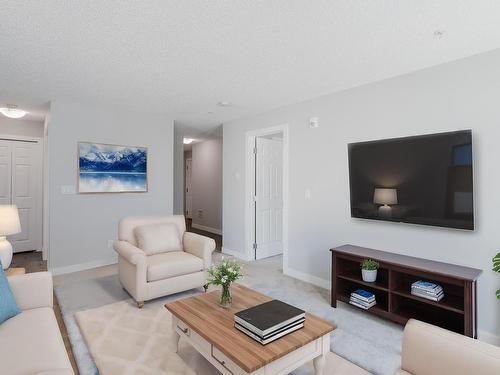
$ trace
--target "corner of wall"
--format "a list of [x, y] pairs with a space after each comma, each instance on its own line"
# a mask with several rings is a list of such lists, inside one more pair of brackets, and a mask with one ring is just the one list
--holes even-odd
[[496, 346], [500, 346], [500, 336], [495, 335], [489, 332], [482, 330], [478, 330], [478, 338], [479, 340]]
[[288, 267], [288, 266], [284, 265], [283, 270], [284, 274], [289, 276], [300, 280], [317, 286], [321, 288], [329, 290], [331, 286], [331, 281], [299, 271]]

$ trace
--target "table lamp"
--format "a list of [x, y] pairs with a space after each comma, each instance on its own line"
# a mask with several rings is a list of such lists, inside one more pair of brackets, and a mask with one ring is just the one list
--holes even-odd
[[374, 197], [374, 203], [380, 205], [381, 205], [378, 210], [379, 216], [385, 218], [390, 218], [392, 214], [392, 208], [388, 205], [393, 205], [398, 203], [397, 196], [397, 190], [390, 188], [375, 188]]
[[12, 246], [6, 238], [7, 235], [12, 235], [21, 232], [21, 227], [18, 212], [17, 206], [13, 205], [0, 205], [0, 260], [4, 269], [6, 269], [10, 266], [12, 259], [13, 251]]

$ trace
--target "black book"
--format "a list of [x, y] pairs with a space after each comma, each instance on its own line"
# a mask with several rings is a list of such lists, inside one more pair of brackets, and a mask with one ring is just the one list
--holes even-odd
[[235, 314], [235, 322], [257, 334], [258, 336], [263, 337], [302, 318], [305, 318], [305, 311], [302, 310], [278, 300], [273, 300], [241, 311]]
[[247, 328], [242, 326], [235, 322], [235, 328], [239, 330], [256, 341], [264, 345], [276, 340], [286, 335], [304, 327], [304, 318], [296, 324], [289, 325], [276, 331], [272, 334], [264, 338], [247, 329]]

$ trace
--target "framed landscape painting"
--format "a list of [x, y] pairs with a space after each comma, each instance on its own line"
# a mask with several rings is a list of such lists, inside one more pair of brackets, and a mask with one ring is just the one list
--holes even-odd
[[147, 192], [148, 188], [148, 183], [147, 164], [148, 160], [147, 148], [143, 147], [124, 146], [105, 144], [82, 142], [78, 142], [78, 149], [79, 166], [78, 175], [78, 189], [79, 193], [114, 193], [137, 192]]

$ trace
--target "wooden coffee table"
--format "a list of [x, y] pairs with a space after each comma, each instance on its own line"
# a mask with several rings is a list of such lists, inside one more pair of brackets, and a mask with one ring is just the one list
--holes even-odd
[[12, 276], [23, 275], [26, 273], [25, 268], [17, 267], [11, 267], [4, 271], [6, 276]]
[[309, 361], [313, 360], [316, 375], [321, 375], [324, 367], [326, 354], [330, 351], [330, 334], [336, 327], [328, 322], [313, 315], [307, 313], [304, 328], [300, 329], [266, 345], [262, 345], [234, 328], [234, 313], [273, 299], [239, 284], [235, 284], [231, 288], [233, 301], [231, 309], [224, 309], [218, 305], [219, 291], [198, 295], [166, 304], [165, 307], [173, 314], [172, 325], [175, 334], [173, 338], [176, 348], [181, 337], [187, 341], [222, 373], [234, 375], [245, 374], [263, 375], [278, 374], [287, 374]]

